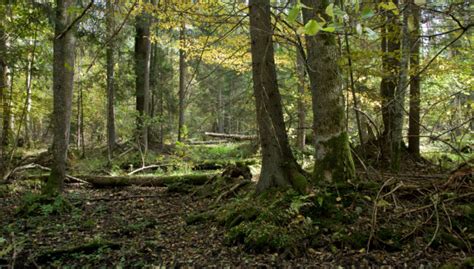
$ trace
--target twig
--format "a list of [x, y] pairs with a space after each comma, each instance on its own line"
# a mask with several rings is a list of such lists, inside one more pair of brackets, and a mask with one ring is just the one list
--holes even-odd
[[380, 198], [383, 198], [394, 193], [396, 190], [405, 185], [403, 182], [401, 182], [396, 186], [391, 190], [391, 191], [386, 194], [385, 194]]
[[158, 165], [154, 164], [156, 165], [151, 165], [142, 167], [135, 170], [129, 173], [128, 174], [128, 175], [132, 175], [138, 172], [145, 170], [154, 168], [158, 168], [162, 166], [163, 165]]
[[436, 200], [439, 198], [432, 198], [432, 202], [434, 207], [434, 211], [436, 218], [436, 227], [433, 235], [430, 241], [425, 247], [425, 251], [427, 250], [434, 241], [436, 238], [438, 234], [440, 225], [439, 216], [437, 205], [438, 205], [439, 201]]
[[216, 204], [223, 198], [227, 196], [231, 193], [244, 186], [251, 182], [250, 180], [246, 180], [241, 182], [240, 182], [236, 184], [227, 191], [219, 195], [215, 201], [214, 200], [214, 204]]
[[132, 12], [135, 8], [138, 2], [138, 0], [135, 0], [122, 22], [119, 27], [108, 39], [96, 52], [94, 58], [92, 59], [90, 64], [86, 70], [86, 73], [90, 72], [89, 71], [95, 63], [100, 54], [99, 52], [105, 48], [115, 37], [122, 29], [125, 24], [128, 20]]
[[[427, 205], [412, 209], [406, 211], [399, 214], [398, 216], [400, 216], [415, 212], [422, 210], [427, 209], [433, 206], [433, 204], [428, 204], [430, 205]], [[474, 192], [470, 192], [458, 196], [456, 197], [449, 198], [442, 201], [440, 201], [444, 203], [446, 202], [450, 202], [455, 200], [460, 199], [474, 195]]]
[[374, 200], [374, 204], [373, 209], [371, 221], [371, 229], [369, 238], [367, 244], [367, 248], [366, 252], [368, 253], [370, 249], [370, 244], [375, 232], [375, 228], [377, 219], [377, 203], [381, 193], [385, 186], [386, 186], [394, 179], [392, 178], [391, 178], [384, 182], [384, 183], [379, 190]]
[[94, 0], [92, 0], [89, 3], [79, 16], [74, 19], [71, 24], [69, 24], [67, 28], [61, 33], [55, 37], [55, 39], [59, 39], [63, 37], [67, 32], [71, 30], [74, 25], [83, 17], [92, 6], [94, 4]]

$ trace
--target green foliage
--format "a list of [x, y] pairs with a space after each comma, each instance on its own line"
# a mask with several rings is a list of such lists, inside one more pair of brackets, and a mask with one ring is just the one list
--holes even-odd
[[62, 196], [59, 195], [52, 197], [46, 195], [28, 192], [23, 196], [21, 204], [16, 213], [19, 215], [39, 215], [48, 216], [58, 214], [62, 214], [68, 212], [70, 212], [73, 208], [72, 204]]
[[[303, 216], [300, 211], [303, 208], [312, 207], [313, 205], [310, 201], [311, 196], [301, 196], [294, 191], [290, 190], [283, 192], [273, 190], [263, 193], [256, 197], [252, 194], [237, 199], [219, 209], [216, 214], [216, 220], [228, 228], [225, 239], [228, 244], [238, 243], [242, 243], [249, 249], [257, 251], [270, 250], [274, 250], [281, 251], [287, 249], [294, 252], [298, 247], [301, 241], [314, 235], [319, 231], [319, 227], [315, 226], [311, 218]], [[273, 193], [277, 197], [272, 197]]]

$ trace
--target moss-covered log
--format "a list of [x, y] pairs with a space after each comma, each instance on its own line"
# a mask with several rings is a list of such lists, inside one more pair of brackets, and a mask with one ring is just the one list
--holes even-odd
[[[129, 176], [111, 176], [89, 175], [77, 175], [75, 177], [85, 181], [97, 187], [116, 187], [136, 185], [141, 186], [153, 186], [160, 187], [178, 183], [193, 185], [203, 185], [213, 177], [219, 175], [219, 173], [207, 173], [205, 174], [197, 174], [175, 175], [159, 176], [155, 175]], [[30, 180], [38, 180], [45, 181], [49, 178], [47, 174], [42, 174], [40, 175], [33, 175], [24, 177], [23, 179]]]
[[83, 176], [77, 176], [80, 178], [92, 184], [97, 187], [114, 187], [135, 185], [144, 186], [157, 186], [157, 187], [170, 185], [178, 182], [186, 184], [195, 185], [203, 185], [208, 181], [214, 176], [218, 174], [216, 173], [212, 174], [193, 174], [181, 175], [159, 176], [93, 176], [89, 175]]

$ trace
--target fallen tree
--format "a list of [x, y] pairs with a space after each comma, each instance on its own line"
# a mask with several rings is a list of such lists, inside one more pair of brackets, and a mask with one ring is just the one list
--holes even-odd
[[92, 175], [78, 176], [80, 178], [92, 184], [97, 187], [114, 187], [135, 185], [142, 186], [149, 186], [162, 187], [179, 182], [180, 183], [194, 185], [203, 185], [213, 177], [219, 174], [217, 172], [212, 174], [194, 174], [180, 175], [158, 176], [153, 175], [149, 176], [96, 176]]
[[[82, 181], [88, 183], [96, 187], [121, 187], [134, 185], [139, 186], [149, 186], [162, 187], [178, 183], [192, 185], [203, 185], [215, 176], [219, 175], [219, 173], [194, 173], [196, 174], [174, 175], [159, 176], [157, 175], [149, 175], [135, 176], [131, 175], [115, 176], [93, 175], [77, 175], [73, 177]], [[49, 175], [47, 174], [43, 174], [39, 175], [31, 175], [21, 178], [25, 180], [30, 180], [34, 179], [44, 181], [46, 181]]]
[[205, 135], [212, 137], [222, 138], [234, 140], [239, 141], [254, 140], [258, 139], [256, 135], [249, 135], [233, 134], [219, 133], [209, 132], [205, 132]]

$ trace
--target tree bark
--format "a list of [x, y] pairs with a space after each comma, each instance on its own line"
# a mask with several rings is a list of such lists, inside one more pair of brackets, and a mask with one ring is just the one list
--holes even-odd
[[53, 149], [53, 163], [51, 169], [51, 173], [45, 186], [43, 192], [48, 195], [58, 194], [62, 191], [66, 174], [68, 142], [69, 142], [71, 110], [73, 90], [75, 52], [75, 39], [73, 30], [65, 31], [72, 20], [68, 10], [74, 5], [75, 0], [56, 0], [56, 5], [55, 36], [53, 46], [54, 53], [53, 58], [53, 126], [54, 137], [52, 149]]
[[421, 79], [419, 73], [418, 75], [420, 60], [420, 50], [421, 40], [419, 39], [420, 31], [420, 20], [421, 12], [419, 7], [411, 0], [410, 3], [410, 9], [413, 20], [413, 30], [410, 36], [411, 55], [410, 58], [410, 70], [411, 74], [410, 85], [410, 99], [408, 141], [408, 151], [418, 157], [420, 156], [420, 99]]
[[7, 145], [8, 146], [10, 138], [10, 102], [9, 85], [10, 83], [9, 78], [9, 74], [7, 57], [7, 53], [8, 45], [7, 36], [1, 25], [0, 27], [0, 91], [2, 110], [2, 135], [0, 143], [4, 152]]
[[178, 122], [178, 141], [182, 141], [184, 135], [183, 130], [185, 118], [184, 119], [185, 101], [186, 67], [186, 55], [184, 50], [185, 42], [185, 25], [183, 24], [180, 31], [180, 38], [179, 61], [179, 91], [178, 95], [179, 101], [178, 111], [179, 109]]
[[394, 98], [394, 115], [393, 128], [391, 157], [390, 160], [392, 170], [398, 171], [400, 167], [401, 155], [401, 148], [403, 141], [403, 136], [404, 115], [405, 111], [404, 107], [406, 91], [408, 84], [408, 71], [410, 55], [410, 36], [408, 28], [409, 7], [406, 6], [403, 10], [403, 19], [401, 41], [401, 52], [398, 82]]
[[115, 31], [114, 28], [114, 3], [111, 1], [106, 1], [107, 16], [106, 17], [106, 30], [109, 42], [108, 42], [106, 50], [107, 74], [107, 145], [108, 159], [110, 163], [112, 157], [116, 139], [115, 128], [114, 98], [115, 93], [114, 84], [114, 68], [115, 62], [114, 58], [115, 50], [114, 42], [110, 42], [110, 39], [114, 36], [112, 36]]
[[281, 97], [278, 89], [274, 58], [274, 51], [272, 38], [273, 32], [271, 21], [270, 0], [249, 0], [249, 8], [252, 64], [253, 86], [256, 103], [257, 119], [262, 155], [262, 167], [260, 177], [257, 186], [257, 193], [273, 187], [292, 187], [298, 191], [305, 192], [307, 187], [306, 179], [302, 172], [293, 155], [289, 144], [284, 121], [282, 108]]
[[[400, 49], [400, 28], [398, 25], [398, 18], [390, 11], [385, 11], [386, 15], [386, 24], [381, 29], [381, 40], [382, 60], [383, 76], [381, 82], [382, 114], [384, 129], [382, 140], [382, 153], [385, 159], [390, 160], [393, 155], [394, 144], [399, 143], [394, 140], [394, 131], [396, 118], [395, 113], [396, 109], [395, 96], [397, 85], [399, 72], [400, 62], [398, 53]], [[398, 0], [394, 0], [393, 2], [398, 8]]]
[[3, 173], [7, 170], [5, 166], [7, 162], [6, 159], [6, 147], [8, 143], [9, 130], [8, 125], [5, 129], [5, 119], [9, 117], [7, 106], [6, 97], [8, 94], [9, 83], [8, 76], [7, 53], [7, 38], [6, 34], [3, 29], [0, 23], [0, 105], [4, 106], [1, 114], [2, 122], [2, 131], [0, 139], [0, 163], [0, 177], [3, 177]]
[[148, 14], [142, 13], [137, 16], [136, 21], [135, 53], [136, 90], [136, 108], [138, 112], [137, 127], [137, 137], [140, 148], [142, 152], [146, 152], [148, 148], [148, 128], [146, 120], [149, 113], [149, 82], [150, 68], [149, 64], [150, 58], [150, 24]]
[[31, 98], [31, 91], [33, 75], [32, 72], [33, 67], [35, 58], [36, 46], [36, 34], [35, 32], [35, 37], [33, 43], [33, 48], [31, 54], [31, 59], [28, 59], [28, 60], [25, 78], [26, 91], [25, 114], [24, 130], [25, 142], [27, 148], [31, 148], [31, 142], [32, 144], [30, 131], [31, 121], [30, 116], [32, 99]]
[[297, 135], [296, 133], [297, 147], [301, 150], [303, 150], [305, 146], [305, 135], [306, 131], [305, 127], [306, 113], [306, 108], [304, 100], [305, 92], [305, 60], [303, 59], [303, 55], [301, 55], [301, 51], [297, 47], [297, 56], [296, 63], [298, 82], [298, 97], [297, 106], [298, 116]]
[[[312, 96], [314, 139], [316, 152], [315, 157], [314, 180], [322, 180], [344, 182], [348, 179], [355, 179], [355, 170], [350, 149], [348, 135], [345, 128], [345, 112], [343, 92], [343, 86], [340, 71], [337, 64], [339, 59], [338, 48], [334, 35], [322, 31], [313, 36], [307, 36], [306, 43], [308, 55], [307, 64]], [[325, 14], [325, 8], [329, 5], [329, 1], [305, 0], [303, 3], [312, 9], [303, 9], [303, 17], [306, 24], [310, 19], [319, 20], [317, 14]]]

